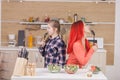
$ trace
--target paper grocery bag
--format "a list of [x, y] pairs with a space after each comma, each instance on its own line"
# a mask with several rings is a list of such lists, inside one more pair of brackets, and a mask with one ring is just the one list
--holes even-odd
[[23, 76], [25, 73], [25, 67], [27, 64], [27, 59], [18, 57], [16, 60], [15, 67], [14, 66], [13, 76]]

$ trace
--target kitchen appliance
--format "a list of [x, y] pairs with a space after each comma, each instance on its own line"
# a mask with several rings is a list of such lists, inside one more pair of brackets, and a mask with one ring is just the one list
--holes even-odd
[[104, 42], [103, 38], [97, 38], [96, 39], [94, 30], [91, 30], [91, 34], [94, 36], [91, 38], [87, 38], [90, 42], [90, 44], [91, 42], [93, 46], [95, 43], [97, 43], [99, 49], [103, 49], [104, 47]]
[[91, 37], [86, 38], [88, 39], [88, 41], [92, 42], [97, 43], [98, 47], [98, 49], [103, 49], [104, 47], [104, 39], [100, 37], [94, 38], [94, 39]]
[[19, 30], [18, 33], [18, 46], [25, 46], [25, 31], [23, 30]]
[[9, 34], [8, 37], [9, 41], [8, 39], [8, 47], [15, 47], [16, 45], [15, 34]]

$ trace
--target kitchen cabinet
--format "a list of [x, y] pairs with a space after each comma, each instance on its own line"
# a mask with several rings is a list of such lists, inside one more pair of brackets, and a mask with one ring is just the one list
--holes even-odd
[[[18, 52], [19, 48], [14, 48], [6, 47], [2, 48], [4, 47], [0, 48], [0, 80], [10, 80], [11, 75], [12, 76], [15, 64], [17, 56], [18, 56]], [[31, 62], [32, 62], [36, 63], [36, 67], [39, 68], [43, 68], [44, 66], [44, 61], [43, 57], [42, 57], [37, 49], [38, 48], [34, 49], [28, 49], [29, 53], [28, 59], [29, 57], [28, 61]]]
[[1, 58], [0, 71], [0, 80], [9, 80], [12, 74], [14, 68], [15, 60], [16, 62], [17, 53], [16, 55], [17, 51], [11, 51], [7, 50], [9, 51], [4, 50], [0, 50]]
[[93, 54], [89, 62], [87, 63], [89, 64], [93, 65], [92, 64], [97, 66], [100, 67], [100, 68], [105, 75], [106, 69], [106, 55], [107, 51], [103, 49], [98, 49], [98, 51]]

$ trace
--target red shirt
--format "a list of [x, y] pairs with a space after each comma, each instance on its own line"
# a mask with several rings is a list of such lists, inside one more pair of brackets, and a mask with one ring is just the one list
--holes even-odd
[[67, 64], [74, 64], [79, 65], [80, 68], [86, 64], [87, 64], [87, 63], [90, 59], [92, 55], [94, 52], [93, 48], [90, 48], [89, 51], [86, 52], [85, 48], [84, 47], [80, 41], [78, 41], [74, 43], [73, 46], [73, 52], [71, 53], [69, 53], [69, 58], [68, 56]]

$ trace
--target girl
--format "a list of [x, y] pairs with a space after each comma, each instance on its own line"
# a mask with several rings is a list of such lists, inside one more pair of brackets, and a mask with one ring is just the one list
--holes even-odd
[[46, 42], [43, 42], [43, 40], [40, 44], [42, 45], [39, 47], [39, 52], [41, 53], [44, 58], [45, 62], [45, 66], [46, 68], [48, 64], [58, 64], [62, 66], [66, 65], [65, 64], [66, 56], [66, 46], [64, 42], [60, 37], [59, 35], [60, 31], [60, 26], [59, 21], [55, 20], [50, 20], [48, 24], [47, 32], [49, 36], [50, 36]]
[[85, 27], [85, 25], [82, 21], [78, 21], [72, 24], [70, 33], [68, 45], [67, 52], [69, 56], [67, 62], [67, 64], [75, 64], [80, 66], [78, 67], [82, 68], [82, 66], [84, 66], [90, 59], [93, 53], [97, 50], [97, 46], [96, 44], [91, 47], [90, 46], [88, 40], [86, 38], [86, 34], [89, 33], [90, 33], [90, 31], [88, 27]]

